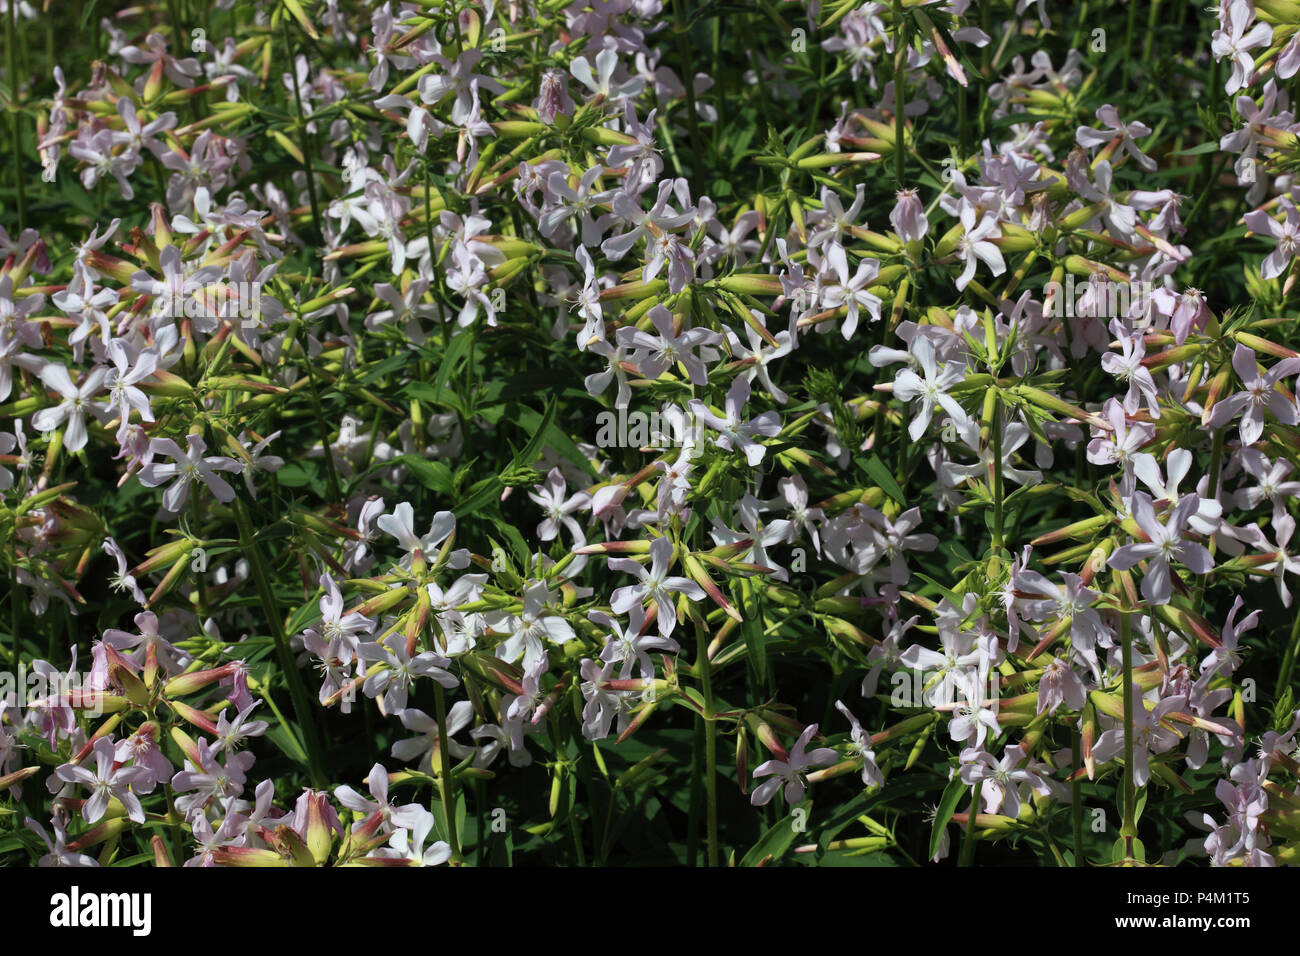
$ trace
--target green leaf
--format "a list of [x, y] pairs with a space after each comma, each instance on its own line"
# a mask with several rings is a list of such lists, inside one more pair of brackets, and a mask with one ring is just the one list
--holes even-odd
[[429, 461], [414, 454], [402, 454], [386, 464], [393, 466], [399, 464], [405, 465], [420, 484], [448, 498], [453, 497], [453, 477], [450, 468], [442, 461]]
[[521, 568], [526, 564], [531, 553], [529, 546], [516, 526], [506, 521], [494, 517], [493, 524], [508, 540]]
[[289, 758], [304, 767], [309, 765], [307, 753], [294, 728], [285, 718], [275, 703], [264, 679], [261, 683], [260, 695], [266, 702], [277, 720], [268, 730], [265, 736], [269, 739]]
[[[471, 487], [468, 498], [452, 510], [458, 520], [480, 510], [499, 496], [504, 485], [499, 475], [479, 481]], [[509, 467], [516, 467], [529, 464], [537, 457], [543, 436], [553, 423], [557, 405], [556, 397], [551, 395], [538, 427], [525, 448], [515, 455]]]
[[906, 508], [909, 504], [902, 490], [889, 470], [876, 454], [872, 454], [868, 459], [857, 459], [858, 463], [865, 469], [871, 478], [885, 493], [902, 507]]
[[937, 854], [946, 828], [958, 804], [963, 793], [969, 788], [959, 775], [952, 778], [945, 789], [937, 807], [936, 814], [932, 828], [929, 846], [929, 855], [931, 859]]
[[936, 589], [954, 605], [960, 607], [962, 603], [961, 597], [952, 591], [942, 586], [938, 582], [926, 575], [919, 572], [914, 572], [915, 576], [919, 578]]
[[299, 634], [314, 620], [320, 615], [319, 604], [319, 599], [324, 593], [323, 589], [317, 588], [315, 595], [295, 611], [290, 618], [286, 626], [286, 633], [293, 635]]
[[414, 358], [408, 352], [388, 357], [368, 367], [359, 379], [363, 384], [371, 385], [377, 382], [382, 378], [406, 366]]
[[541, 417], [540, 424], [536, 427], [530, 440], [523, 450], [516, 455], [512, 463], [516, 466], [529, 466], [538, 456], [545, 432], [552, 427], [557, 409], [557, 399], [553, 394], [549, 399], [545, 410]]
[[474, 336], [466, 331], [453, 336], [441, 358], [432, 384], [417, 382], [408, 387], [409, 393], [415, 398], [440, 404], [467, 415], [458, 397], [447, 392], [446, 386], [451, 376], [465, 359], [473, 354]]
[[887, 853], [882, 851], [876, 851], [865, 853], [851, 851], [835, 850], [822, 855], [816, 865], [823, 867], [899, 867], [900, 863]]
[[459, 520], [475, 513], [491, 502], [495, 500], [504, 486], [497, 475], [477, 482], [469, 489], [468, 497], [452, 509], [455, 516]]
[[745, 855], [740, 862], [740, 867], [756, 867], [770, 855], [772, 859], [768, 863], [778, 862], [790, 848], [801, 831], [795, 828], [795, 811], [802, 811], [805, 821], [811, 815], [812, 801], [805, 801], [801, 805], [793, 809], [790, 814], [780, 820], [763, 835], [760, 839]]
[[[1125, 837], [1121, 836], [1115, 842], [1112, 849], [1111, 860], [1112, 863], [1118, 863], [1124, 861], [1126, 857], [1126, 842]], [[1145, 848], [1140, 840], [1134, 839], [1133, 844], [1134, 859], [1144, 863], [1146, 862]]]
[[[517, 417], [520, 424], [537, 434], [541, 434], [546, 444], [592, 477], [597, 477], [597, 473], [569, 435], [553, 423], [549, 424], [544, 430], [540, 428], [542, 414], [531, 408], [521, 408]], [[529, 464], [526, 460], [523, 464]]]
[[[449, 842], [449, 833], [441, 799], [434, 799], [430, 807], [433, 816], [438, 837]], [[464, 833], [467, 814], [466, 798], [463, 790], [458, 790], [456, 794], [456, 803], [454, 811], [457, 835]]]
[[1214, 152], [1218, 152], [1220, 148], [1218, 140], [1214, 140], [1196, 145], [1189, 149], [1171, 153], [1170, 156], [1192, 156], [1201, 155]]
[[275, 473], [277, 482], [282, 486], [292, 488], [305, 487], [311, 483], [311, 477], [301, 466], [291, 463], [287, 463]]
[[737, 598], [744, 621], [741, 627], [743, 639], [758, 682], [763, 685], [767, 679], [767, 658], [761, 611], [755, 589], [751, 581], [745, 578], [739, 578], [734, 589], [740, 593], [732, 595]]
[[447, 408], [462, 415], [466, 415], [464, 408], [456, 395], [450, 391], [438, 389], [428, 382], [417, 381], [410, 383], [403, 388], [403, 393], [407, 396], [418, 401]]

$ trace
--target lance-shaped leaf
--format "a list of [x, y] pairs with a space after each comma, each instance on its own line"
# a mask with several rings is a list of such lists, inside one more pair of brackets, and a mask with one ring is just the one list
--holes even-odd
[[711, 579], [701, 563], [692, 555], [688, 553], [682, 555], [683, 566], [688, 574], [727, 615], [737, 621], [743, 623], [744, 619]]

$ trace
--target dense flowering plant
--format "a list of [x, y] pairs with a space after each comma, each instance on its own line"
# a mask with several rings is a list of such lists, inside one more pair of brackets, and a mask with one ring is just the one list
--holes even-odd
[[0, 863], [81, 866], [963, 863], [1282, 865], [1300, 862], [1300, 619], [1293, 606], [1300, 431], [1298, 310], [1300, 2], [1085, 4], [1062, 13], [1046, 0], [758, 0], [220, 0], [111, 5], [7, 0], [0, 292]]

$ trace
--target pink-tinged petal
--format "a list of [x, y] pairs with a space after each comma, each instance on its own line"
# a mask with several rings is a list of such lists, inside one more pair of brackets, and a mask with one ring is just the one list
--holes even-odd
[[658, 621], [660, 634], [665, 637], [670, 637], [676, 626], [677, 618], [675, 604], [672, 600], [661, 595], [656, 601], [658, 612]]
[[1163, 560], [1154, 560], [1149, 563], [1147, 572], [1142, 582], [1141, 591], [1145, 599], [1153, 604], [1161, 605], [1169, 603], [1172, 594], [1171, 571], [1167, 562]]
[[1278, 246], [1264, 260], [1261, 266], [1261, 277], [1265, 280], [1271, 280], [1283, 274], [1292, 258], [1284, 252], [1282, 248]]
[[69, 412], [70, 406], [62, 404], [56, 407], [43, 409], [35, 413], [32, 418], [32, 426], [41, 433], [53, 431], [59, 427]]
[[[1159, 465], [1154, 456], [1146, 453], [1141, 453], [1133, 456], [1133, 466], [1135, 475], [1152, 489], [1164, 489], [1164, 484]], [[1170, 485], [1175, 484], [1171, 476]]]
[[[346, 784], [335, 789], [334, 794], [339, 803], [347, 809], [363, 814], [371, 812], [373, 802], [363, 797], [354, 789]], [[386, 773], [383, 778], [386, 780]]]
[[435, 544], [440, 543], [448, 537], [455, 528], [456, 522], [454, 514], [449, 511], [442, 511], [435, 514], [433, 519], [428, 537]]
[[668, 589], [682, 593], [695, 602], [701, 600], [705, 597], [705, 591], [694, 581], [688, 578], [672, 576], [664, 579], [664, 586]]
[[1168, 526], [1171, 532], [1180, 533], [1190, 519], [1200, 508], [1201, 499], [1195, 494], [1189, 494], [1179, 500], [1169, 521]]
[[806, 761], [809, 766], [819, 766], [834, 763], [839, 760], [839, 753], [831, 748], [817, 748], [807, 755]]
[[645, 594], [645, 589], [639, 586], [627, 586], [616, 590], [611, 597], [611, 608], [614, 613], [620, 615], [628, 613], [632, 608], [640, 604]]
[[1162, 527], [1156, 519], [1153, 507], [1153, 502], [1150, 496], [1141, 492], [1133, 494], [1132, 509], [1134, 520], [1145, 534], [1154, 539], [1159, 535]]
[[1157, 545], [1148, 543], [1136, 543], [1120, 547], [1112, 554], [1107, 563], [1110, 568], [1122, 571], [1129, 570], [1141, 561], [1158, 555], [1160, 550]]
[[1234, 351], [1232, 362], [1234, 370], [1243, 383], [1248, 384], [1260, 376], [1256, 364], [1256, 355], [1254, 350], [1238, 342]]
[[94, 786], [96, 782], [96, 776], [86, 768], [81, 766], [61, 766], [56, 771], [56, 776], [66, 782], [84, 785], [90, 787]]
[[109, 799], [103, 790], [97, 790], [84, 803], [82, 809], [83, 816], [87, 823], [94, 824], [104, 816], [108, 807]]
[[167, 511], [179, 514], [188, 496], [188, 481], [181, 479], [170, 485], [164, 493], [163, 504]]
[[1260, 22], [1253, 27], [1238, 44], [1239, 49], [1251, 49], [1268, 44], [1272, 40], [1273, 30], [1269, 24]]
[[219, 501], [223, 503], [228, 503], [235, 498], [235, 493], [231, 485], [221, 478], [214, 474], [209, 474], [205, 479], [205, 483]]
[[68, 451], [75, 452], [85, 447], [88, 437], [84, 413], [74, 409], [68, 416], [68, 422], [64, 438], [64, 445]]
[[145, 821], [145, 815], [140, 801], [136, 795], [129, 791], [124, 791], [118, 794], [118, 796], [127, 812], [128, 818], [134, 822], [142, 825]]
[[1248, 403], [1250, 399], [1247, 393], [1236, 393], [1216, 403], [1212, 408], [1210, 414], [1204, 423], [1207, 427], [1218, 428], [1223, 426], [1234, 419]]
[[1195, 542], [1183, 542], [1181, 550], [1181, 563], [1196, 574], [1207, 574], [1213, 569], [1214, 565], [1213, 557], [1205, 547]]
[[1262, 411], [1259, 406], [1251, 405], [1241, 420], [1240, 429], [1240, 436], [1242, 444], [1246, 446], [1252, 446], [1258, 442], [1264, 430], [1264, 425]]
[[1123, 730], [1108, 730], [1101, 734], [1092, 749], [1092, 755], [1094, 760], [1099, 763], [1104, 763], [1108, 762], [1117, 756], [1123, 751], [1124, 743], [1124, 737]]
[[650, 576], [656, 580], [662, 580], [666, 575], [672, 561], [673, 551], [672, 541], [665, 537], [661, 537], [654, 540], [650, 545], [651, 565]]
[[69, 399], [77, 397], [78, 392], [71, 379], [67, 369], [61, 365], [51, 363], [41, 369], [39, 376], [42, 383], [52, 390], [57, 392], [63, 397]]
[[1297, 410], [1295, 404], [1280, 392], [1275, 391], [1270, 394], [1268, 403], [1269, 409], [1277, 420], [1281, 423], [1291, 425], [1297, 424]]
[[751, 806], [764, 806], [770, 802], [782, 785], [782, 779], [773, 777], [755, 788], [751, 795]]
[[[1255, 210], [1245, 214], [1243, 218], [1248, 228], [1253, 232], [1259, 235], [1268, 235], [1273, 234], [1273, 228], [1278, 225], [1265, 210]], [[1243, 97], [1238, 100], [1240, 104], [1243, 100], [1254, 105], [1248, 97]]]
[[1080, 127], [1076, 133], [1076, 142], [1081, 146], [1088, 148], [1092, 148], [1103, 145], [1109, 141], [1114, 134], [1089, 127]]

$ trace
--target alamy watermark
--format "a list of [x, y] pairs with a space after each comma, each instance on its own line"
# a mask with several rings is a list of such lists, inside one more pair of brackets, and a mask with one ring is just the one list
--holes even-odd
[[896, 708], [925, 707], [946, 711], [969, 709], [988, 710], [995, 714], [999, 711], [1001, 674], [992, 668], [983, 674], [981, 669], [967, 671], [957, 670], [923, 670], [901, 669], [892, 674], [891, 705]]
[[93, 675], [29, 669], [21, 660], [17, 672], [0, 670], [0, 702], [21, 712], [25, 710], [47, 711], [68, 707], [82, 711], [89, 717], [97, 717], [103, 714], [103, 692], [88, 689]]
[[1150, 281], [1144, 280], [1121, 282], [1101, 278], [1095, 273], [1077, 285], [1074, 274], [1067, 274], [1065, 284], [1053, 280], [1043, 287], [1043, 316], [1050, 318], [1118, 318], [1148, 313], [1154, 288]]
[[184, 318], [196, 319], [239, 318], [244, 328], [259, 325], [261, 312], [261, 282], [231, 282], [223, 281], [206, 284], [187, 282], [180, 287], [163, 292], [155, 298], [154, 310], [156, 314], [175, 319]]
[[73, 885], [68, 892], [53, 894], [50, 899], [49, 925], [55, 928], [128, 928], [135, 937], [149, 936], [151, 932], [152, 895], [147, 892], [121, 892], [81, 891], [79, 886]]
[[669, 406], [662, 411], [649, 412], [630, 411], [624, 406], [619, 406], [616, 411], [601, 411], [596, 418], [598, 429], [595, 445], [602, 448], [680, 447], [686, 449], [688, 457], [695, 457], [705, 444], [704, 426], [680, 408]]

